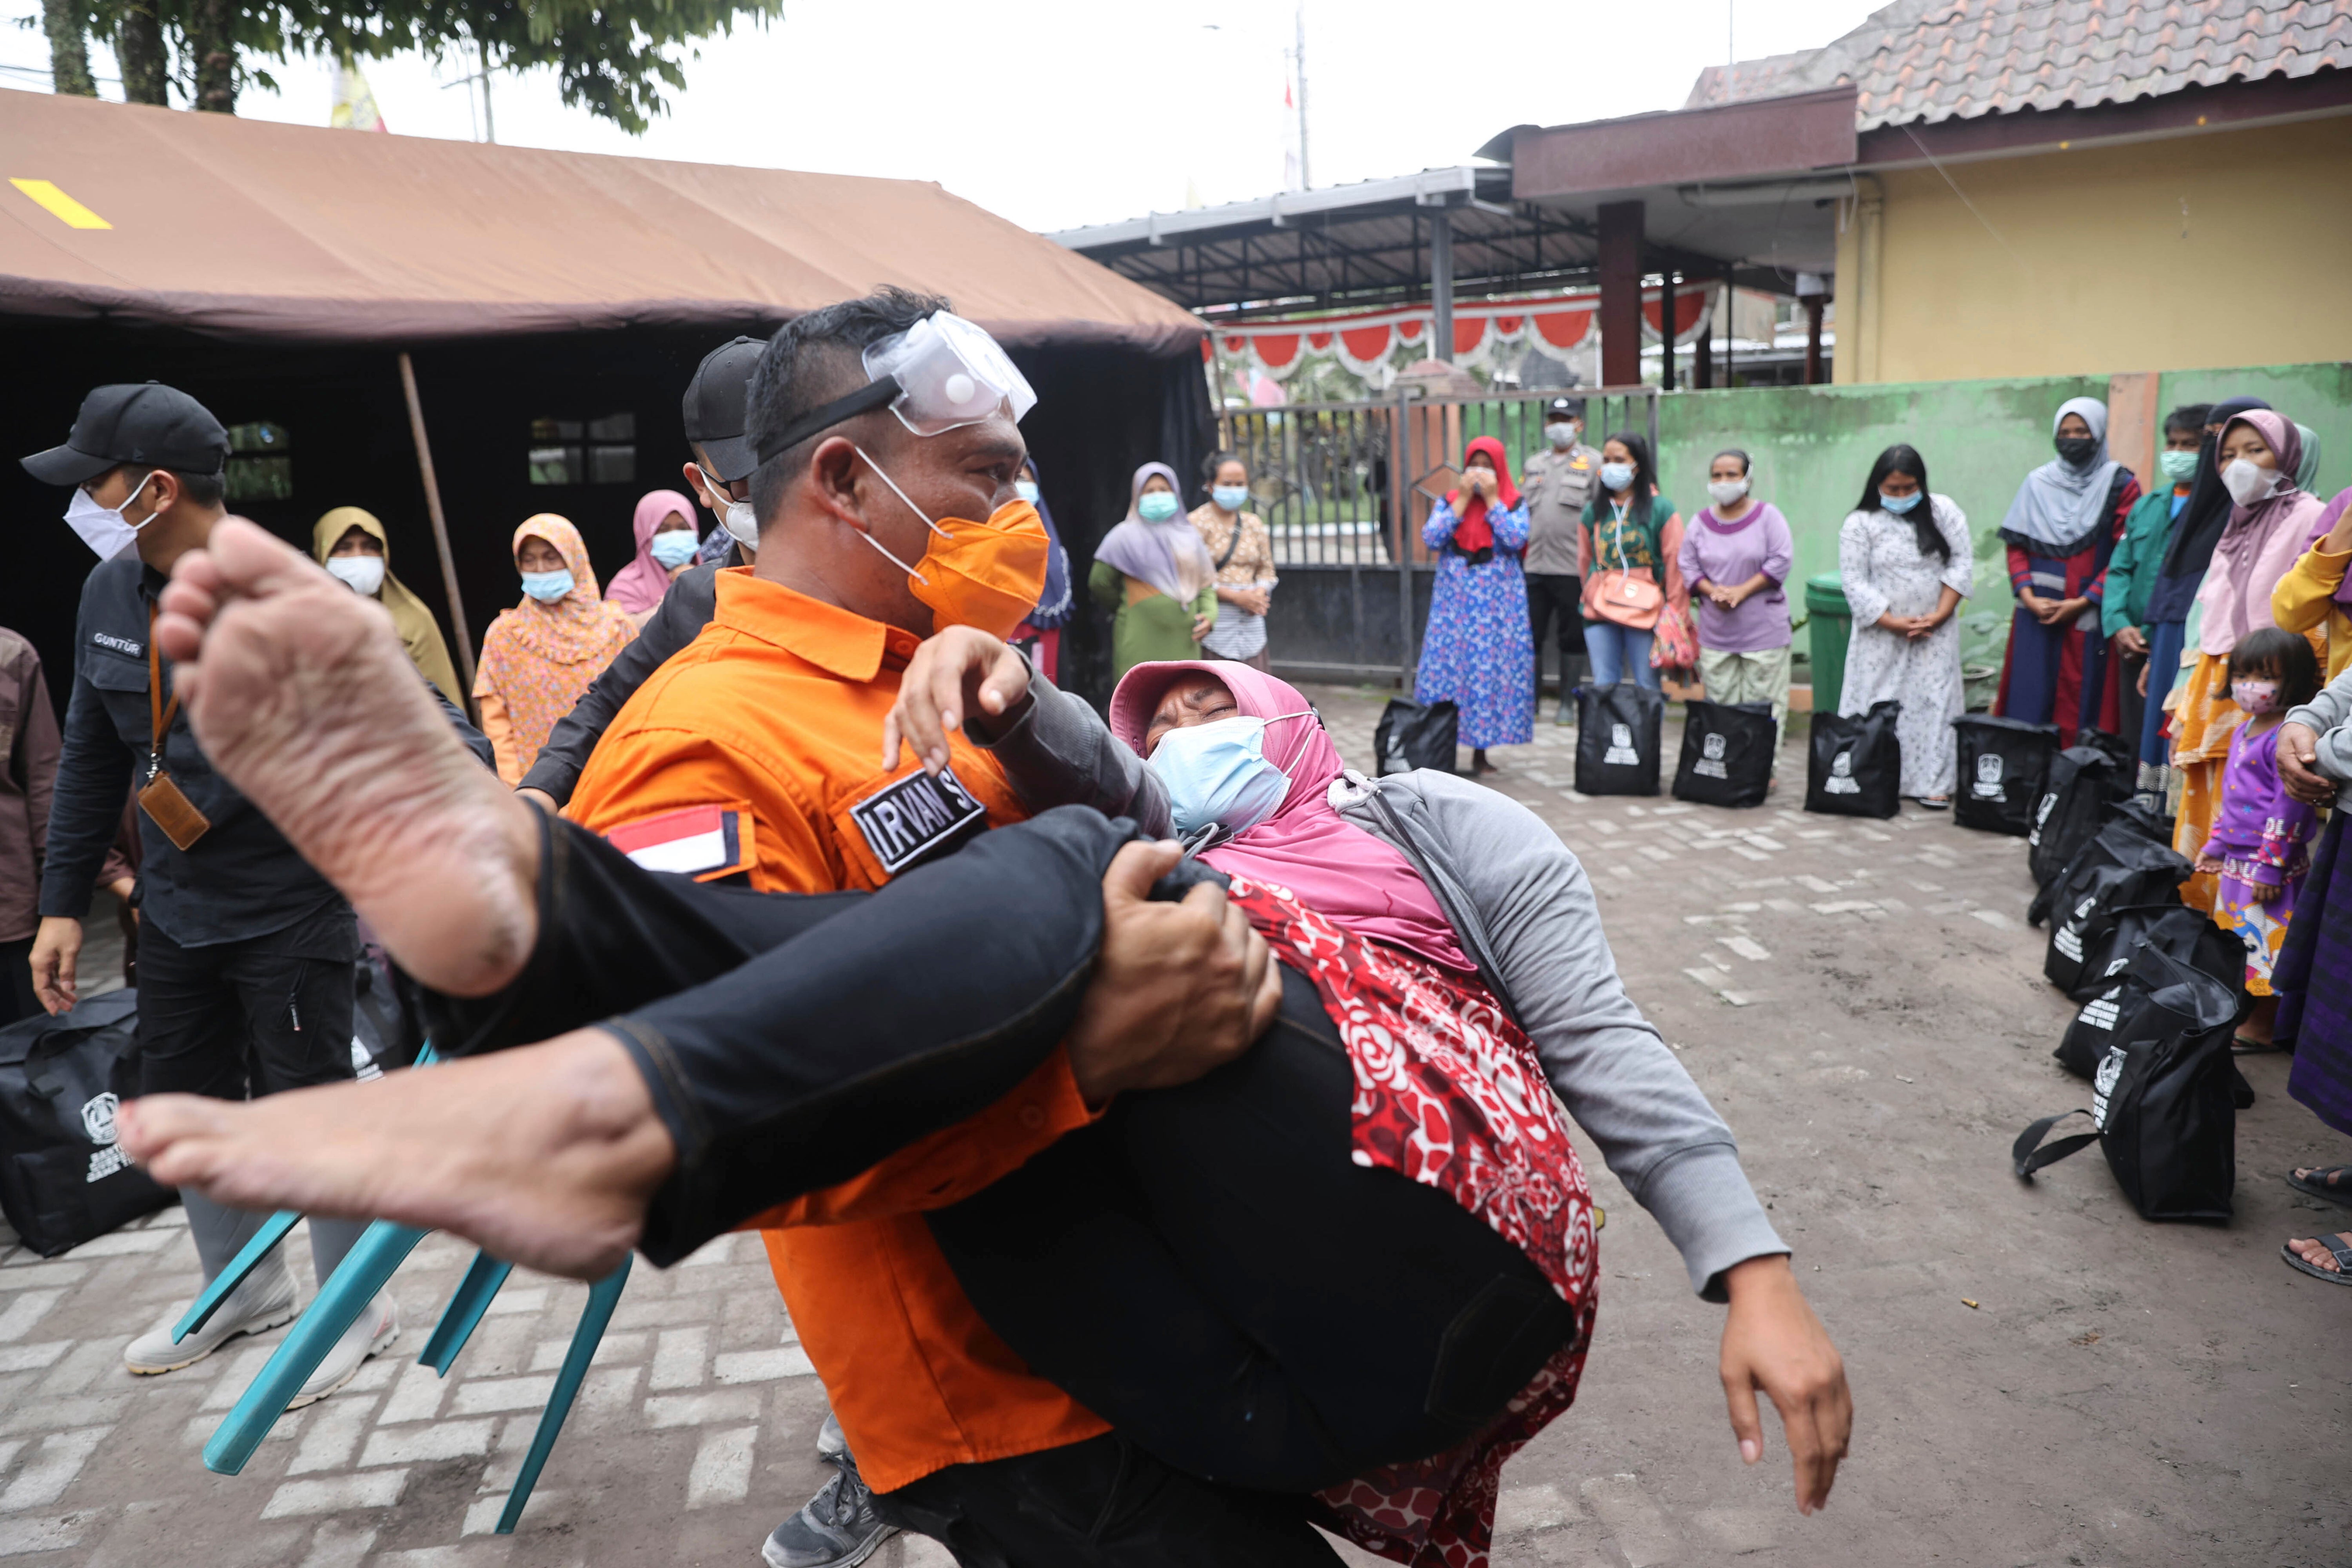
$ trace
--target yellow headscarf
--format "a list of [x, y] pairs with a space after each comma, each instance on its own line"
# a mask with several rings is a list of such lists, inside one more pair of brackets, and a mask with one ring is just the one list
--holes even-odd
[[313, 530], [313, 556], [323, 567], [336, 544], [354, 527], [376, 540], [383, 552], [387, 573], [376, 596], [392, 616], [407, 653], [417, 668], [454, 705], [464, 708], [463, 689], [438, 626], [429, 606], [390, 572], [388, 536], [379, 519], [362, 509], [345, 505], [331, 510], [319, 519]]

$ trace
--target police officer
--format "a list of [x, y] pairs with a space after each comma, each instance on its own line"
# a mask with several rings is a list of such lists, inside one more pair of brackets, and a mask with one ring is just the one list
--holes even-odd
[[[21, 460], [34, 479], [73, 489], [66, 520], [102, 559], [85, 582], [76, 626], [71, 696], [64, 729], [30, 965], [38, 999], [54, 1015], [77, 1003], [77, 965], [92, 886], [133, 793], [142, 843], [139, 1038], [143, 1091], [179, 1090], [233, 1100], [352, 1078], [356, 921], [350, 906], [210, 764], [190, 732], [150, 634], [156, 599], [175, 560], [205, 542], [223, 510], [227, 435], [215, 417], [188, 394], [153, 383], [100, 386], [87, 396], [66, 443]], [[204, 1358], [233, 1336], [273, 1328], [296, 1315], [295, 1283], [276, 1254], [245, 1279], [205, 1326], [174, 1344], [167, 1318], [124, 1350], [132, 1373], [167, 1373]], [[297, 1396], [298, 1405], [331, 1394], [398, 1334], [397, 1309], [387, 1293], [370, 1305]], [[264, 1216], [225, 1208], [191, 1191], [183, 1199], [206, 1282], [234, 1258]], [[363, 1227], [352, 1222], [312, 1221], [311, 1246], [319, 1278], [326, 1278]]]
[[1582, 512], [1598, 473], [1600, 453], [1583, 443], [1585, 404], [1581, 398], [1562, 395], [1552, 400], [1545, 411], [1546, 448], [1526, 457], [1520, 488], [1528, 507], [1529, 538], [1524, 560], [1539, 703], [1547, 626], [1557, 621], [1560, 700], [1555, 721], [1565, 726], [1574, 720], [1570, 690], [1582, 673], [1584, 624], [1580, 605], [1580, 552]]

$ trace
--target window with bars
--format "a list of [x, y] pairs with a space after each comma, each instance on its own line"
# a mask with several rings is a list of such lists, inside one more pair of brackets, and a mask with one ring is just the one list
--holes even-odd
[[289, 431], [284, 426], [269, 421], [254, 421], [227, 427], [229, 451], [225, 478], [225, 497], [229, 503], [290, 500], [293, 494]]
[[549, 486], [627, 484], [635, 480], [635, 414], [620, 413], [585, 420], [543, 418], [531, 420], [528, 458], [530, 483]]

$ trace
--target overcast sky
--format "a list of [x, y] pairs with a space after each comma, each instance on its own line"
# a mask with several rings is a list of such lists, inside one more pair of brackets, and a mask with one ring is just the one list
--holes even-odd
[[[1283, 105], [1296, 12], [1285, 0], [895, 0], [887, 5], [785, 0], [785, 19], [709, 41], [684, 63], [688, 85], [641, 139], [562, 104], [552, 71], [498, 76], [491, 89], [499, 142], [674, 159], [930, 180], [1028, 226], [1049, 230], [1279, 191], [1296, 130]], [[1829, 43], [1877, 8], [1866, 0], [1486, 1], [1466, 13], [1477, 28], [1448, 36], [1431, 29], [1450, 9], [1421, 0], [1306, 0], [1308, 174], [1318, 187], [1465, 162], [1494, 133], [1518, 122], [1560, 123], [1677, 107], [1705, 66]], [[472, 61], [405, 57], [365, 65], [383, 117], [395, 133], [465, 139], [480, 135], [478, 96], [459, 79]], [[323, 61], [299, 59], [269, 66], [282, 90], [245, 89], [237, 110], [249, 117], [326, 125], [333, 72]], [[0, 28], [1, 83], [37, 89], [48, 58], [38, 26]], [[115, 75], [110, 52], [95, 49], [95, 74]]]

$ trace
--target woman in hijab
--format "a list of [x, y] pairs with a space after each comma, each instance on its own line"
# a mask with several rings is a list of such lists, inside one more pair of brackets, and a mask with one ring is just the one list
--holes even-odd
[[[2174, 847], [2194, 861], [2210, 838], [2233, 733], [2247, 717], [2231, 699], [2230, 655], [2243, 637], [2273, 625], [2272, 596], [2314, 536], [2324, 504], [2295, 482], [2303, 458], [2301, 434], [2286, 417], [2267, 409], [2245, 412], [2227, 419], [2215, 448], [2221, 480], [2231, 504], [2194, 603], [2199, 615], [2199, 638], [2191, 666], [2173, 712], [2170, 764], [2180, 773], [2180, 798], [2175, 823]], [[2210, 913], [2217, 910], [2217, 878], [2200, 871], [2180, 889], [2183, 902]]]
[[1014, 481], [1017, 495], [1035, 507], [1047, 536], [1049, 547], [1045, 584], [1038, 602], [1008, 641], [1030, 653], [1039, 671], [1051, 682], [1058, 679], [1058, 647], [1061, 629], [1075, 610], [1067, 554], [1041, 490], [1034, 458], [1024, 462], [1022, 477]]
[[2063, 403], [2053, 424], [2056, 458], [2032, 470], [2018, 490], [2000, 530], [2017, 604], [1994, 712], [2034, 723], [2053, 722], [2069, 741], [2081, 729], [2116, 730], [2119, 711], [2100, 614], [2106, 566], [2141, 489], [2133, 474], [2107, 455], [2107, 409], [2097, 398], [2077, 397]]
[[2170, 695], [2195, 650], [2188, 647], [2187, 623], [2216, 544], [2229, 519], [2231, 501], [2221, 479], [2216, 453], [2221, 429], [2235, 416], [2270, 406], [2259, 398], [2242, 397], [2215, 404], [2209, 412], [2189, 497], [2173, 523], [2147, 602], [2145, 633], [2148, 644], [2147, 700], [2139, 742], [2139, 792], [2143, 799], [2162, 803], [2171, 795], [2170, 742], [2165, 728], [2174, 704]]
[[331, 509], [314, 524], [312, 552], [318, 563], [356, 592], [377, 600], [390, 612], [409, 659], [452, 705], [463, 709], [462, 689], [442, 634], [431, 610], [416, 594], [390, 574], [388, 535], [379, 520], [362, 509], [349, 506]]
[[1215, 571], [1199, 533], [1181, 512], [1178, 478], [1169, 465], [1152, 461], [1135, 471], [1128, 516], [1110, 531], [1097, 549], [1089, 577], [1089, 591], [1097, 604], [1114, 614], [1112, 639], [1115, 679], [1139, 662], [1191, 658], [1216, 623]]
[[491, 740], [500, 777], [510, 785], [520, 783], [551, 731], [620, 649], [635, 638], [637, 627], [627, 613], [602, 597], [581, 536], [567, 519], [543, 512], [528, 519], [515, 532], [512, 544], [524, 595], [518, 605], [501, 612], [486, 634], [474, 693], [479, 704], [482, 731]]
[[1528, 537], [1528, 519], [1500, 440], [1486, 436], [1468, 443], [1459, 487], [1435, 506], [1422, 530], [1423, 543], [1440, 555], [1416, 675], [1414, 700], [1425, 704], [1446, 700], [1458, 705], [1458, 742], [1473, 748], [1473, 774], [1496, 772], [1486, 755], [1488, 746], [1532, 742], [1535, 696], [1535, 662], [1522, 559]]
[[696, 563], [700, 548], [694, 503], [677, 491], [664, 489], [646, 493], [636, 504], [633, 523], [637, 554], [610, 583], [604, 597], [629, 616], [634, 626], [643, 627], [674, 580]]

